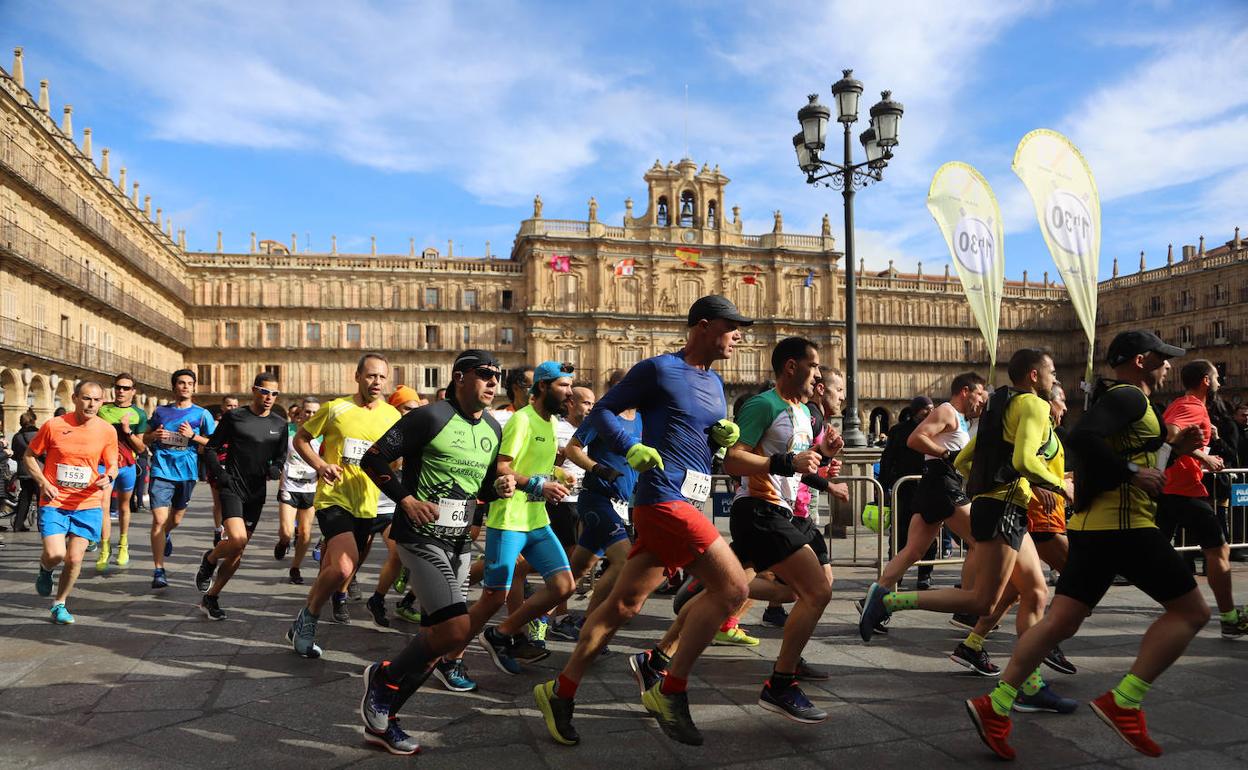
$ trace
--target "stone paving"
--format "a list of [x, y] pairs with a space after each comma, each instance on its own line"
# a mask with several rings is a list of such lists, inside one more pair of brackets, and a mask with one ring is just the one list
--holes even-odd
[[[100, 577], [89, 564], [70, 603], [78, 624], [61, 628], [48, 622], [47, 602], [33, 591], [38, 538], [9, 532], [0, 564], [0, 766], [120, 768], [389, 766], [417, 760], [424, 767], [750, 767], [868, 766], [872, 769], [996, 765], [964, 714], [961, 700], [986, 691], [990, 681], [967, 673], [945, 657], [961, 636], [940, 616], [915, 611], [894, 617], [891, 635], [864, 646], [857, 636], [852, 600], [860, 596], [874, 569], [838, 568], [834, 598], [805, 656], [833, 674], [829, 682], [804, 686], [832, 718], [818, 727], [792, 723], [757, 707], [757, 693], [779, 645], [780, 631], [763, 627], [755, 607], [743, 624], [764, 642], [756, 649], [711, 648], [690, 680], [694, 716], [708, 745], [693, 749], [668, 740], [644, 713], [623, 653], [652, 643], [671, 618], [669, 598], [656, 596], [611, 645], [618, 653], [601, 660], [577, 693], [580, 746], [571, 749], [552, 743], [531, 699], [532, 685], [555, 674], [570, 645], [552, 641], [555, 654], [520, 677], [497, 673], [479, 647], [470, 648], [467, 665], [482, 688], [475, 694], [451, 694], [433, 684], [409, 701], [403, 723], [425, 746], [419, 759], [391, 757], [363, 742], [357, 714], [363, 665], [399, 650], [410, 628], [399, 620], [391, 631], [374, 627], [361, 603], [352, 603], [352, 625], [322, 624], [319, 639], [326, 656], [313, 662], [292, 655], [283, 635], [307, 588], [285, 583], [286, 567], [272, 560], [276, 512], [268, 510], [242, 567], [221, 600], [229, 620], [209, 623], [198, 611], [192, 574], [211, 533], [203, 488], [176, 537], [168, 590], [152, 592], [144, 526], [139, 526], [131, 566]], [[1158, 761], [1134, 753], [1083, 706], [1075, 715], [1019, 715], [1013, 736], [1022, 766], [1241, 768], [1248, 764], [1248, 642], [1225, 642], [1211, 623], [1174, 669], [1158, 682], [1147, 700], [1150, 728], [1167, 753]], [[1064, 646], [1080, 674], [1048, 676], [1058, 691], [1086, 702], [1114, 684], [1124, 672], [1156, 608], [1134, 588], [1114, 588], [1079, 636]], [[1003, 629], [988, 641], [1002, 666], [1014, 636]], [[1236, 566], [1241, 598], [1248, 592], [1248, 571]], [[365, 584], [377, 573], [377, 555], [365, 569]], [[953, 582], [953, 572], [938, 572], [938, 582]]]

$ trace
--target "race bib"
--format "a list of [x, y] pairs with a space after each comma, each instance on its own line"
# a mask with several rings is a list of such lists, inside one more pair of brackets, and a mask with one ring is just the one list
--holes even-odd
[[436, 526], [449, 529], [462, 529], [469, 526], [470, 522], [469, 507], [469, 500], [442, 499], [438, 503], [438, 519], [434, 522]]
[[353, 465], [358, 466], [365, 453], [372, 445], [370, 441], [352, 438], [345, 438], [341, 456], [342, 463], [348, 465]]
[[615, 512], [622, 520], [626, 522], [630, 521], [630, 510], [627, 502], [619, 499], [612, 499], [611, 504]]
[[91, 483], [92, 468], [85, 466], [76, 466], [58, 463], [56, 470], [56, 478], [58, 486], [65, 488], [84, 489]]
[[685, 473], [685, 477], [681, 487], [681, 494], [688, 500], [699, 503], [703, 503], [709, 498], [711, 490], [711, 475], [687, 469]]
[[182, 434], [175, 431], [170, 434], [168, 438], [162, 442], [166, 447], [175, 448], [184, 448], [189, 447], [190, 437], [182, 435]]
[[291, 481], [302, 482], [310, 481], [316, 478], [316, 473], [310, 466], [304, 465], [292, 465], [287, 467], [287, 479]]

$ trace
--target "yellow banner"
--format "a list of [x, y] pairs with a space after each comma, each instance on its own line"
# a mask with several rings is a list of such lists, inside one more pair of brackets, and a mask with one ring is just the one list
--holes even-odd
[[1092, 379], [1101, 229], [1101, 214], [1098, 194], [1093, 176], [1083, 156], [1065, 136], [1049, 129], [1037, 129], [1025, 135], [1017, 147], [1012, 167], [1031, 195], [1043, 235], [1064, 282], [1088, 341], [1088, 357], [1085, 382]]
[[927, 206], [944, 235], [969, 305], [986, 342], [992, 367], [995, 371], [1000, 310], [1004, 278], [1004, 236], [998, 202], [985, 178], [972, 166], [959, 162], [950, 162], [941, 166], [935, 173], [928, 193]]

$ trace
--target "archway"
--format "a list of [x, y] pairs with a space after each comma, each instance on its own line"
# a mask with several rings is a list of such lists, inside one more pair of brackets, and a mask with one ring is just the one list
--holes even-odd
[[18, 430], [20, 415], [25, 412], [27, 408], [24, 389], [21, 383], [20, 374], [15, 370], [3, 367], [0, 371], [0, 406], [3, 410], [3, 431], [5, 438]]
[[41, 374], [33, 374], [28, 385], [26, 400], [27, 406], [35, 411], [40, 425], [50, 417], [54, 411], [52, 388], [48, 376]]
[[891, 417], [889, 411], [883, 407], [876, 407], [870, 413], [868, 421], [868, 436], [873, 437], [883, 434], [887, 434], [891, 425]]
[[73, 399], [74, 381], [62, 377], [55, 388], [54, 406], [59, 407], [63, 407], [68, 411], [73, 411]]

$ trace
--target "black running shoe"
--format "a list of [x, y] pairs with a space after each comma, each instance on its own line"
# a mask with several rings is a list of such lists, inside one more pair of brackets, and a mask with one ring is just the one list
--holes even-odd
[[280, 540], [275, 544], [273, 553], [275, 560], [280, 561], [284, 559], [290, 545], [290, 540]]
[[208, 618], [215, 621], [220, 621], [226, 619], [226, 614], [219, 606], [218, 597], [207, 594], [204, 594], [199, 605], [200, 611]]
[[367, 600], [366, 606], [371, 614], [375, 624], [381, 627], [390, 627], [390, 622], [386, 615], [386, 607], [384, 598], [375, 594]]
[[662, 680], [662, 673], [656, 671], [649, 665], [650, 655], [649, 650], [629, 655], [629, 665], [639, 686], [640, 692], [644, 695], [646, 691]]
[[289, 573], [289, 583], [297, 585], [300, 585], [304, 583], [304, 579], [302, 578], [300, 570], [297, 568], [290, 568]]
[[814, 705], [806, 696], [798, 684], [794, 682], [782, 690], [773, 689], [769, 680], [763, 687], [758, 701], [759, 705], [766, 710], [783, 715], [796, 722], [807, 724], [816, 724], [828, 719], [828, 713]]
[[954, 627], [968, 632], [973, 631], [979, 619], [977, 615], [966, 613], [954, 613], [949, 620], [949, 624]]
[[196, 588], [201, 592], [205, 592], [210, 588], [216, 565], [209, 562], [207, 557], [211, 554], [211, 550], [205, 551], [201, 559], [201, 563], [195, 577]]
[[1000, 668], [991, 662], [989, 654], [985, 650], [975, 651], [964, 643], [959, 643], [953, 653], [949, 656], [951, 660], [983, 676], [994, 677], [999, 676], [1001, 672]]
[[575, 701], [558, 697], [555, 693], [555, 681], [548, 681], [535, 686], [533, 691], [536, 702], [552, 738], [562, 745], [577, 745], [580, 737], [572, 723]]
[[1061, 673], [1072, 675], [1077, 674], [1077, 667], [1067, 659], [1060, 647], [1056, 646], [1043, 658], [1043, 663], [1052, 669]]
[[642, 703], [649, 713], [654, 716], [663, 732], [671, 738], [686, 745], [701, 746], [704, 742], [704, 738], [692, 720], [689, 710], [687, 692], [669, 694], [661, 692], [662, 683], [658, 683], [642, 694]]
[[345, 594], [335, 593], [332, 598], [332, 616], [334, 621], [340, 623], [350, 623], [351, 619], [347, 606], [347, 597]]

